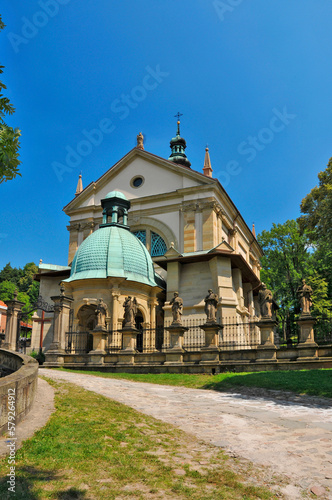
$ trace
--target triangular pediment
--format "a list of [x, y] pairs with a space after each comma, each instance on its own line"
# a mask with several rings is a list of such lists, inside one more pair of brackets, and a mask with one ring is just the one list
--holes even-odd
[[[100, 177], [99, 179], [91, 183], [63, 209], [67, 213], [85, 207], [99, 205], [101, 200], [105, 197], [108, 192], [115, 190], [119, 190], [130, 200], [137, 198], [160, 195], [167, 193], [175, 192], [180, 189], [187, 188], [193, 188], [198, 186], [215, 184], [216, 180], [206, 176], [192, 169], [174, 163], [152, 154], [146, 151], [134, 148]], [[141, 177], [142, 181], [140, 187], [134, 187], [134, 178]]]
[[223, 240], [222, 242], [215, 247], [210, 250], [209, 253], [213, 252], [217, 250], [227, 251], [230, 252], [234, 252], [234, 249], [230, 246], [226, 240]]
[[182, 255], [179, 251], [174, 248], [174, 246], [171, 246], [166, 252], [164, 255], [164, 257], [168, 258], [181, 257]]

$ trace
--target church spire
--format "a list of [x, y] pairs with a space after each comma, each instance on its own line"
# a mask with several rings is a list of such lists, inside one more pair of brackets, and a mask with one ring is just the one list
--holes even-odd
[[204, 163], [203, 172], [205, 176], [212, 177], [212, 170], [210, 158], [209, 153], [209, 149], [207, 146], [205, 150], [205, 154]]
[[187, 167], [191, 167], [191, 164], [187, 157], [185, 153], [186, 143], [185, 139], [180, 136], [180, 116], [183, 116], [179, 112], [174, 116], [178, 118], [177, 123], [177, 132], [175, 137], [171, 139], [170, 143], [170, 147], [172, 151], [171, 155], [168, 159], [174, 163], [183, 165]]
[[76, 190], [75, 195], [76, 196], [78, 195], [83, 191], [82, 176], [83, 175], [79, 174], [79, 177]]

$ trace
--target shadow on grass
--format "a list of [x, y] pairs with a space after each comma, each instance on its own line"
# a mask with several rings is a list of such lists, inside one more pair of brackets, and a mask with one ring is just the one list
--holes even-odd
[[86, 492], [75, 488], [70, 488], [70, 489], [63, 491], [58, 492], [56, 498], [60, 500], [72, 500], [76, 499], [78, 500], [86, 498]]
[[[39, 469], [34, 467], [22, 467], [17, 467], [16, 469], [15, 492], [7, 490], [11, 485], [6, 481], [10, 480], [8, 476], [0, 479], [0, 496], [1, 500], [41, 500], [46, 497], [42, 491], [37, 493], [32, 490], [41, 486], [43, 482], [48, 483], [61, 479], [61, 476], [56, 471]], [[86, 498], [86, 491], [73, 488], [70, 489], [56, 492], [54, 498], [61, 500], [67, 500], [82, 499]], [[8, 472], [3, 471], [5, 475]]]
[[[314, 408], [328, 408], [332, 407], [332, 371], [311, 370], [307, 372], [299, 371], [285, 371], [232, 374], [229, 378], [208, 382], [201, 388], [224, 392], [232, 392], [233, 397], [252, 399], [276, 400], [286, 405], [292, 405], [296, 404]], [[313, 396], [326, 399], [317, 401]]]

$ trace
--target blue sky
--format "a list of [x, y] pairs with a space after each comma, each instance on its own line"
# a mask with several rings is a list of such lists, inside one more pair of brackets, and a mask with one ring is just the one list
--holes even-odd
[[[1, 64], [5, 66], [3, 80], [17, 112], [6, 122], [21, 129], [21, 177], [1, 185], [0, 269], [9, 261], [14, 266], [22, 266], [29, 261], [66, 264], [69, 234], [66, 228], [69, 219], [61, 210], [74, 196], [78, 175], [82, 171], [84, 186], [96, 179], [134, 146], [139, 130], [145, 134], [145, 149], [166, 159], [170, 155], [169, 141], [176, 131], [175, 113], [182, 112], [181, 131], [187, 142], [187, 154], [195, 170], [202, 170], [206, 143], [209, 145], [214, 177], [218, 177], [250, 226], [255, 222], [257, 232], [299, 216], [300, 201], [317, 183], [317, 173], [324, 168], [332, 155], [331, 136], [332, 110], [332, 49], [331, 36], [332, 4], [331, 0], [167, 0], [123, 0], [119, 2], [103, 0], [3, 0], [1, 14], [6, 27], [1, 33]], [[102, 130], [99, 134], [90, 135], [93, 129]]]

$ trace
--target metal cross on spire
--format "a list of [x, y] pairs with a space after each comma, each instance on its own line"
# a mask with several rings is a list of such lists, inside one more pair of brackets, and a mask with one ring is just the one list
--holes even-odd
[[177, 117], [177, 135], [180, 135], [180, 116], [183, 116], [183, 114], [179, 112], [175, 115], [173, 116]]

